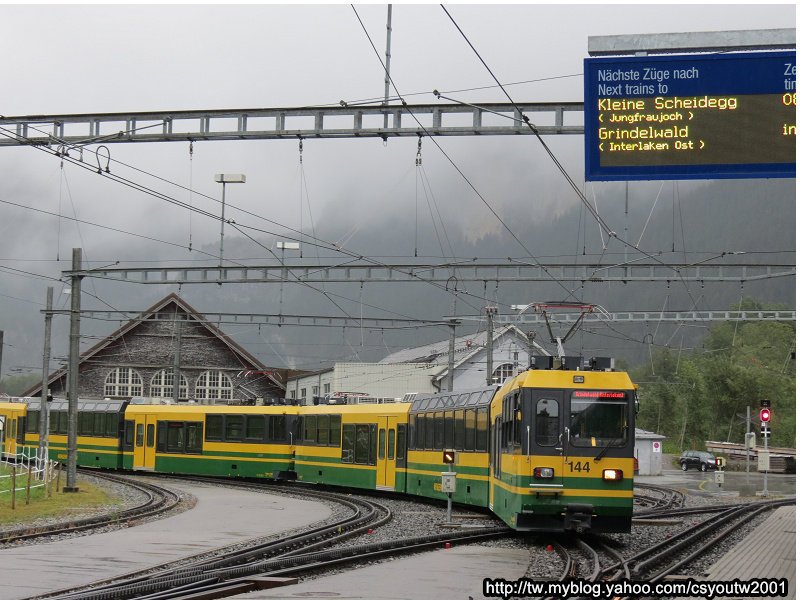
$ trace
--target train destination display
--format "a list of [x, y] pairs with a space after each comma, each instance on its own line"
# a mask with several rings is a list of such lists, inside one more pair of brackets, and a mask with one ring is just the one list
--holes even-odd
[[796, 173], [796, 56], [793, 51], [605, 58], [587, 58], [584, 67], [586, 181], [772, 177], [794, 177]]

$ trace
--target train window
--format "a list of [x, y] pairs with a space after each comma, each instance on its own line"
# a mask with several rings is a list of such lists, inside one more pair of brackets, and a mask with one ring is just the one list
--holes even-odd
[[256, 441], [263, 441], [265, 436], [265, 423], [264, 416], [258, 415], [248, 415], [246, 418], [246, 425], [245, 436], [247, 440]]
[[146, 431], [146, 445], [148, 448], [152, 448], [154, 444], [155, 439], [155, 426], [152, 424], [148, 424]]
[[444, 430], [444, 449], [452, 449], [454, 446], [454, 411], [449, 411], [445, 413]]
[[444, 412], [436, 412], [435, 415], [435, 436], [433, 449], [444, 449]]
[[476, 412], [476, 409], [468, 409], [465, 413], [465, 432], [464, 451], [474, 451], [475, 449]]
[[541, 398], [537, 401], [535, 419], [535, 435], [536, 443], [541, 446], [554, 446], [558, 443], [559, 429], [559, 405], [556, 399], [550, 398]]
[[394, 429], [390, 429], [388, 437], [388, 451], [387, 449], [388, 456], [388, 460], [394, 460], [395, 456], [395, 438], [396, 434]]
[[184, 448], [185, 440], [185, 423], [179, 422], [167, 422], [166, 452], [171, 453], [182, 453]]
[[167, 451], [166, 447], [167, 443], [167, 435], [166, 431], [168, 422], [164, 421], [159, 421], [157, 424], [157, 429], [156, 452], [163, 453]]
[[330, 415], [330, 424], [329, 445], [336, 447], [340, 446], [341, 436], [341, 415]]
[[329, 429], [330, 419], [328, 415], [319, 415], [317, 418], [317, 425], [316, 442], [317, 444], [327, 446], [329, 441], [329, 436], [330, 432]]
[[409, 415], [408, 428], [408, 449], [414, 449], [416, 441], [415, 439], [417, 420], [417, 415], [413, 414]]
[[435, 448], [434, 442], [435, 434], [434, 428], [435, 422], [433, 413], [429, 413], [424, 415], [423, 419], [425, 423], [425, 449], [430, 450]]
[[59, 417], [58, 434], [66, 434], [68, 430], [68, 422], [69, 420], [67, 411], [59, 413]]
[[198, 422], [188, 422], [186, 425], [186, 445], [185, 452], [192, 454], [202, 454], [202, 423]]
[[479, 452], [486, 452], [488, 449], [487, 437], [488, 433], [488, 408], [482, 408], [477, 410], [476, 419], [476, 439], [475, 450]]
[[571, 444], [575, 446], [590, 447], [603, 447], [607, 446], [616, 447], [623, 446], [627, 443], [628, 429], [626, 418], [627, 410], [627, 400], [625, 392], [603, 392], [575, 391], [572, 395], [569, 414]]
[[33, 433], [38, 433], [39, 429], [39, 411], [33, 411], [29, 410], [27, 414], [26, 425], [28, 432]]
[[523, 424], [522, 422], [521, 396], [519, 393], [515, 393], [513, 397], [513, 411], [512, 415], [513, 419], [513, 445], [518, 448], [521, 447], [522, 431]]
[[369, 443], [370, 445], [369, 462], [368, 464], [372, 465], [376, 465], [376, 457], [377, 435], [377, 425], [373, 424], [369, 424]]
[[397, 443], [396, 454], [398, 466], [405, 466], [406, 451], [406, 425], [399, 424], [397, 432]]
[[106, 436], [111, 437], [118, 437], [119, 433], [118, 422], [119, 422], [117, 413], [107, 413], [105, 416], [105, 426]]
[[238, 442], [243, 440], [244, 432], [244, 415], [226, 415], [225, 422], [225, 441], [233, 441]]
[[94, 425], [93, 432], [95, 436], [106, 436], [105, 418], [106, 414], [98, 412], [94, 414]]
[[286, 417], [283, 415], [271, 415], [269, 418], [269, 441], [277, 442], [278, 441], [285, 441], [287, 436], [286, 433]]
[[224, 419], [223, 415], [206, 415], [206, 432], [205, 436], [207, 441], [222, 441], [224, 429]]
[[310, 415], [303, 418], [303, 439], [304, 443], [309, 444], [316, 444], [316, 423], [317, 419], [315, 415]]
[[379, 430], [378, 445], [378, 457], [380, 460], [384, 460], [386, 456], [386, 430], [382, 428]]
[[144, 424], [136, 424], [136, 446], [141, 448], [144, 444]]
[[134, 442], [134, 421], [130, 420], [126, 420], [124, 423], [124, 433], [123, 450], [132, 450]]
[[345, 424], [342, 428], [342, 463], [354, 463], [354, 453], [356, 433], [355, 425], [351, 424]]
[[84, 436], [91, 435], [91, 428], [93, 424], [92, 414], [83, 412], [78, 414], [78, 435]]
[[368, 464], [370, 451], [370, 446], [369, 425], [356, 425], [355, 448], [355, 464]]
[[465, 421], [465, 410], [457, 410], [454, 414], [454, 438], [452, 448], [455, 450], [463, 450], [465, 441], [465, 427], [464, 429]]
[[54, 434], [58, 431], [58, 417], [59, 413], [52, 412], [49, 414], [49, 418], [48, 427], [49, 433]]

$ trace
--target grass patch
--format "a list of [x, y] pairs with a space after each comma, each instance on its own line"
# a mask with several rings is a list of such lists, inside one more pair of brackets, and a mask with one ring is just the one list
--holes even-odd
[[[15, 510], [11, 510], [11, 495], [7, 490], [11, 488], [10, 478], [0, 477], [0, 526], [20, 525], [32, 522], [42, 518], [67, 517], [115, 506], [121, 503], [120, 499], [79, 478], [77, 485], [80, 490], [76, 493], [64, 493], [53, 484], [51, 497], [47, 498], [45, 488], [30, 489], [30, 504], [25, 505], [26, 493], [24, 488], [27, 481], [27, 471], [18, 472], [16, 483], [17, 489]], [[9, 475], [12, 470], [3, 464], [0, 468], [0, 476]], [[61, 489], [66, 484], [65, 473], [61, 472]], [[32, 480], [32, 485], [39, 482]]]

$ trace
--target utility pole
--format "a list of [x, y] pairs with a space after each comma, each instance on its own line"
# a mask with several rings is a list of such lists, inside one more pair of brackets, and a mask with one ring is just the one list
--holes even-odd
[[[385, 95], [383, 105], [388, 107], [388, 100], [390, 88], [390, 70], [391, 48], [391, 34], [392, 30], [391, 26], [392, 10], [392, 5], [388, 4], [387, 23], [387, 33], [386, 50], [385, 54], [386, 58], [385, 67]], [[384, 129], [388, 129], [388, 111], [384, 113]]]
[[81, 270], [82, 254], [81, 248], [73, 248], [72, 256], [71, 296], [69, 362], [68, 367], [68, 425], [67, 448], [67, 481], [63, 492], [79, 492], [76, 484], [77, 468], [77, 427], [79, 387], [78, 380], [78, 375], [80, 348], [80, 314], [81, 292], [81, 279], [76, 273]]
[[453, 391], [454, 383], [455, 355], [456, 326], [461, 322], [453, 319], [449, 324], [450, 330], [450, 335], [448, 359], [448, 391]]
[[486, 347], [487, 357], [486, 359], [487, 363], [486, 367], [487, 371], [486, 377], [487, 385], [491, 386], [493, 382], [493, 315], [497, 313], [497, 306], [487, 306], [485, 310], [487, 315], [487, 334]]
[[180, 370], [181, 358], [182, 330], [182, 322], [178, 318], [178, 313], [176, 308], [174, 324], [175, 332], [175, 345], [173, 369], [173, 399], [176, 404], [180, 401], [180, 390], [181, 374]]
[[0, 330], [0, 378], [2, 374], [2, 359], [4, 340], [4, 331]]
[[41, 397], [40, 406], [39, 441], [39, 455], [42, 460], [46, 460], [48, 451], [47, 442], [49, 414], [49, 408], [47, 400], [48, 396], [49, 371], [52, 317], [53, 299], [53, 287], [48, 287], [46, 293], [45, 327], [44, 338]]
[[536, 333], [535, 331], [527, 331], [528, 355], [528, 363], [527, 367], [530, 368], [533, 360], [534, 352], [534, 341]]

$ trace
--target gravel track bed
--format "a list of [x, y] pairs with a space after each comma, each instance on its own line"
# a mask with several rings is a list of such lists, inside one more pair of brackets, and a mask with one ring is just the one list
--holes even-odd
[[[392, 510], [393, 517], [388, 523], [368, 533], [359, 534], [339, 543], [336, 547], [345, 547], [454, 531], [502, 526], [502, 522], [486, 512], [475, 512], [459, 507], [453, 509], [453, 523], [461, 525], [461, 530], [444, 527], [446, 519], [446, 506], [374, 495], [342, 494], [343, 496], [371, 500]], [[480, 546], [522, 550], [529, 555], [529, 566], [524, 576], [537, 580], [554, 580], [560, 577], [564, 569], [564, 559], [551, 547], [556, 541], [569, 546], [569, 537], [562, 534], [540, 534], [516, 535], [475, 543]], [[632, 534], [603, 534], [599, 536], [626, 558], [635, 555], [652, 545], [698, 525], [711, 515], [691, 515], [681, 518], [681, 524], [661, 526], [633, 525]], [[336, 522], [351, 514], [351, 510], [335, 502], [312, 498], [327, 505], [332, 513], [327, 519], [289, 531], [245, 540], [240, 543], [202, 554], [203, 558], [223, 556], [231, 551], [279, 539], [289, 534], [301, 533], [315, 527]], [[684, 575], [699, 576], [770, 515], [770, 510], [749, 523], [739, 528], [719, 545], [691, 563], [691, 567], [679, 572]], [[134, 506], [143, 500], [143, 493], [115, 483], [82, 474], [98, 486], [122, 500], [121, 504], [106, 512], [115, 512], [124, 507]], [[686, 494], [685, 507], [691, 508], [723, 503], [730, 504], [752, 502], [753, 498]], [[326, 569], [304, 576], [305, 581], [387, 561], [398, 560], [392, 556], [387, 558], [361, 562], [357, 566]], [[259, 490], [254, 488], [253, 493], [264, 493], [309, 500], [300, 487], [295, 494], [288, 486], [266, 486]], [[586, 577], [591, 571], [591, 563], [587, 557], [579, 560], [579, 577]], [[192, 505], [193, 497], [185, 495], [180, 510], [185, 510]], [[128, 524], [115, 524], [92, 531], [99, 532], [122, 528]], [[56, 539], [85, 535], [93, 532], [60, 535]], [[204, 482], [192, 482], [192, 485], [206, 486], [225, 485]], [[609, 556], [603, 552], [600, 557], [604, 567], [608, 564]], [[169, 488], [169, 479], [157, 478], [157, 482]], [[101, 511], [80, 512], [80, 516], [96, 515]], [[25, 544], [45, 543], [53, 537], [41, 541], [33, 540]], [[53, 523], [58, 519], [43, 519], [40, 523]], [[170, 566], [178, 566], [190, 560], [183, 560]]]

